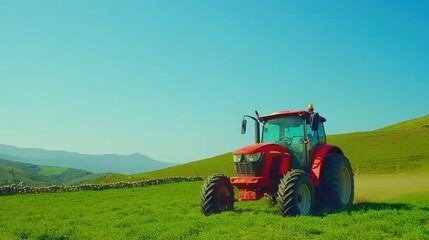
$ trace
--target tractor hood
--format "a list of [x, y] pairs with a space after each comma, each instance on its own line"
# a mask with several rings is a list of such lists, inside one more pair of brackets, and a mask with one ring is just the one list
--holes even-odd
[[240, 148], [233, 152], [234, 155], [251, 154], [252, 154], [260, 152], [267, 152], [274, 153], [272, 152], [281, 153], [290, 153], [290, 150], [286, 147], [282, 145], [271, 143], [259, 143], [257, 144], [250, 145]]

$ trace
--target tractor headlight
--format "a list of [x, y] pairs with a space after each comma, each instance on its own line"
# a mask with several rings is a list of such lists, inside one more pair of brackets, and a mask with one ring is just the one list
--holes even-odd
[[259, 160], [261, 158], [262, 152], [258, 152], [260, 153], [250, 154], [243, 155], [245, 160], [251, 162], [255, 162]]
[[233, 155], [233, 161], [236, 163], [240, 162], [242, 157], [242, 155]]

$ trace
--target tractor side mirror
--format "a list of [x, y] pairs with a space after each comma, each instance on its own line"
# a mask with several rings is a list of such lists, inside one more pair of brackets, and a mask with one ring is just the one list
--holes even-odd
[[318, 131], [319, 126], [319, 122], [320, 118], [318, 113], [312, 113], [314, 114], [310, 115], [310, 126], [313, 131]]
[[247, 120], [245, 119], [242, 120], [241, 129], [241, 134], [245, 134], [246, 132]]

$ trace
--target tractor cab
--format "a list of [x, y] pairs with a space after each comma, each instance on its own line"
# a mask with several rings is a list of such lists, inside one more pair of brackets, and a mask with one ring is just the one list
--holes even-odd
[[290, 149], [291, 157], [291, 168], [298, 169], [306, 169], [310, 166], [314, 151], [314, 150], [318, 144], [326, 144], [326, 137], [323, 124], [326, 120], [316, 113], [304, 111], [296, 111], [292, 112], [288, 111], [276, 113], [271, 115], [259, 117], [263, 124], [262, 129], [262, 134], [261, 143], [273, 143], [282, 145]]
[[[246, 117], [254, 120], [255, 124], [255, 144], [235, 151], [238, 156], [243, 155], [256, 153], [258, 151], [273, 152], [274, 148], [278, 148], [272, 144], [280, 145], [284, 148], [287, 148], [290, 159], [287, 168], [292, 169], [301, 169], [309, 172], [316, 147], [322, 144], [326, 144], [326, 137], [323, 123], [327, 120], [314, 111], [313, 105], [310, 104], [308, 110], [290, 111], [282, 111], [260, 117], [256, 111], [256, 117], [245, 115], [242, 122], [242, 134], [246, 133]], [[259, 128], [262, 124], [262, 131]], [[277, 167], [275, 163], [272, 167]], [[271, 169], [272, 172], [277, 169]], [[262, 137], [259, 135], [261, 131]]]

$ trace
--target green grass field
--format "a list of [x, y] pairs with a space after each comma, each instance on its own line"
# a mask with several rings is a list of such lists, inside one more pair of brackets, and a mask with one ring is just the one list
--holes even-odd
[[[237, 202], [234, 211], [205, 217], [199, 211], [199, 193], [202, 182], [185, 182], [143, 188], [123, 189], [115, 189], [103, 191], [89, 191], [47, 194], [5, 196], [1, 197], [0, 239], [286, 239], [399, 239], [429, 239], [429, 189], [424, 189], [419, 193], [415, 192], [410, 195], [397, 195], [392, 199], [388, 199], [382, 202], [372, 200], [372, 196], [367, 196], [363, 202], [358, 202], [348, 211], [327, 214], [322, 212], [315, 216], [288, 217], [284, 218], [279, 215], [276, 208], [268, 205], [264, 199], [254, 202]], [[379, 194], [385, 192], [379, 189]], [[357, 191], [357, 195], [363, 195]]]

